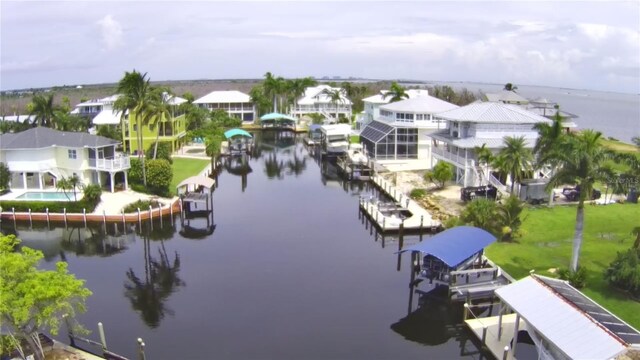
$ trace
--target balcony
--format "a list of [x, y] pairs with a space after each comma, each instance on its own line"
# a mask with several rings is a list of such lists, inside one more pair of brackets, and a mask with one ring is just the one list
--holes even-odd
[[432, 155], [437, 159], [446, 161], [454, 164], [459, 167], [463, 168], [468, 167], [472, 167], [474, 159], [473, 156], [467, 157], [465, 160], [465, 157], [452, 153], [441, 147], [432, 147]]
[[119, 153], [118, 152], [114, 158], [89, 159], [89, 167], [97, 170], [104, 171], [120, 171], [125, 170], [130, 168], [130, 160], [129, 156]]

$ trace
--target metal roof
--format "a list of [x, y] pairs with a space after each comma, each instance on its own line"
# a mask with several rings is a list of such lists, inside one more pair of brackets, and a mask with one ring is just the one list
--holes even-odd
[[488, 101], [492, 102], [513, 103], [517, 103], [528, 104], [529, 100], [520, 95], [513, 91], [503, 90], [497, 93], [486, 93], [485, 95]]
[[212, 189], [215, 184], [215, 181], [209, 177], [201, 176], [197, 175], [199, 176], [193, 176], [186, 179], [181, 182], [177, 185], [177, 188], [190, 185], [203, 186], [208, 189]]
[[279, 113], [270, 113], [264, 115], [260, 117], [260, 120], [264, 121], [265, 120], [283, 120], [298, 121], [298, 119], [294, 117], [287, 115]]
[[323, 125], [321, 126], [321, 130], [325, 135], [330, 136], [342, 135], [349, 136], [351, 133], [351, 126], [347, 124], [333, 124], [331, 125]]
[[220, 103], [250, 103], [251, 99], [249, 95], [235, 90], [230, 91], [213, 91], [206, 95], [198, 99], [193, 102], [195, 104]]
[[484, 249], [488, 245], [496, 241], [496, 237], [490, 233], [482, 229], [470, 226], [459, 226], [444, 231], [436, 235], [417, 244], [405, 248], [401, 252], [411, 251], [431, 255], [439, 259], [451, 267], [455, 267], [462, 263], [467, 259]]
[[449, 120], [456, 121], [480, 123], [511, 123], [522, 124], [551, 123], [551, 120], [528, 111], [519, 106], [493, 102], [481, 102], [479, 103], [474, 103], [452, 110], [438, 114], [438, 117]]
[[[529, 328], [534, 330], [570, 358], [577, 359], [610, 359], [624, 351], [629, 343], [608, 329], [604, 323], [609, 321], [622, 325], [626, 325], [628, 330], [637, 334], [637, 330], [631, 328], [606, 310], [563, 281], [533, 275], [498, 289], [494, 292], [527, 322]], [[590, 307], [593, 313], [603, 321], [600, 321], [580, 308]], [[560, 293], [565, 292], [566, 296]]]
[[236, 129], [232, 129], [225, 131], [224, 136], [228, 139], [235, 136], [240, 136], [247, 137], [251, 138], [252, 136], [250, 133], [242, 129], [234, 128]]
[[123, 112], [109, 109], [105, 109], [107, 110], [103, 110], [94, 117], [92, 121], [93, 125], [111, 125], [120, 124], [121, 114]]
[[[385, 94], [389, 92], [389, 90], [381, 90], [378, 94], [370, 96], [361, 100], [364, 102], [374, 103], [381, 104], [386, 104], [390, 102], [391, 98], [390, 96], [384, 97]], [[428, 90], [424, 89], [409, 89], [404, 92], [409, 96], [409, 99], [420, 96], [428, 96]]]
[[60, 131], [44, 127], [36, 127], [17, 133], [0, 135], [0, 149], [6, 150], [23, 149], [37, 149], [55, 146], [75, 148], [88, 147], [100, 147], [118, 144], [118, 141], [104, 137], [82, 132], [68, 132]]
[[434, 114], [456, 109], [460, 106], [450, 103], [428, 95], [422, 95], [380, 106], [380, 109], [389, 111], [398, 112], [418, 113], [427, 114]]
[[336, 87], [332, 87], [328, 85], [319, 85], [314, 87], [307, 87], [303, 96], [297, 100], [297, 104], [302, 105], [312, 105], [318, 103], [332, 103], [331, 98], [325, 94], [321, 93], [325, 90], [339, 90], [341, 94], [341, 101], [338, 103], [345, 105], [350, 105], [353, 103], [346, 96], [344, 89]]

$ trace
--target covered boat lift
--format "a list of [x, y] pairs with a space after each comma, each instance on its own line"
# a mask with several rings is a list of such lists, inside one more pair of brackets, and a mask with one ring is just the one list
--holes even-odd
[[[192, 176], [179, 183], [176, 188], [176, 192], [180, 198], [181, 210], [181, 224], [185, 233], [184, 235], [188, 237], [188, 233], [185, 229], [190, 229], [194, 232], [201, 233], [213, 233], [215, 226], [213, 223], [213, 193], [215, 186], [215, 180], [211, 178], [203, 176]], [[198, 229], [198, 227], [190, 225], [190, 221], [197, 218], [206, 218], [206, 227]]]
[[222, 151], [223, 154], [232, 155], [239, 155], [250, 152], [253, 144], [252, 140], [253, 136], [245, 130], [237, 128], [236, 128], [225, 131], [224, 135], [227, 140], [227, 148]]
[[296, 130], [296, 126], [299, 120], [297, 118], [287, 115], [279, 113], [272, 113], [266, 114], [260, 117], [262, 129], [287, 130]]

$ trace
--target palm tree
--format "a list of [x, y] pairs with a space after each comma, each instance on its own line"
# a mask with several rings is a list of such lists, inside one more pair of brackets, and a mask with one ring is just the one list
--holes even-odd
[[[560, 150], [560, 145], [563, 141], [565, 134], [563, 124], [563, 119], [558, 110], [552, 119], [552, 123], [541, 122], [534, 125], [534, 129], [538, 130], [538, 136], [533, 151], [535, 157], [536, 167], [540, 168], [544, 166], [550, 166], [552, 176], [558, 164], [556, 153]], [[549, 205], [551, 206], [553, 199], [553, 191], [550, 191]]]
[[633, 228], [631, 234], [636, 236], [636, 238], [632, 247], [633, 248], [639, 250], [640, 250], [640, 226], [637, 226]]
[[338, 88], [326, 88], [320, 93], [329, 97], [330, 101], [335, 107], [336, 122], [338, 122], [339, 118], [339, 111], [338, 104], [344, 101], [342, 95], [342, 90]]
[[518, 89], [518, 87], [511, 83], [506, 83], [503, 89], [507, 91], [511, 91], [516, 92], [514, 91]]
[[521, 181], [522, 179], [523, 172], [530, 171], [533, 158], [532, 151], [526, 148], [526, 141], [524, 137], [525, 136], [515, 137], [508, 136], [504, 138], [504, 148], [500, 150], [498, 156], [502, 158], [504, 170], [511, 176], [511, 192], [513, 195], [515, 183]]
[[287, 90], [289, 94], [293, 101], [294, 109], [297, 108], [297, 99], [304, 95], [305, 91], [308, 87], [315, 86], [317, 83], [313, 78], [309, 77], [304, 78], [299, 78], [291, 80], [287, 80], [286, 85]]
[[262, 85], [263, 87], [264, 95], [268, 98], [273, 100], [273, 112], [278, 112], [278, 103], [281, 102], [280, 96], [284, 93], [285, 87], [285, 80], [281, 77], [274, 77], [270, 71], [265, 74], [265, 79]]
[[153, 159], [156, 159], [161, 126], [163, 129], [166, 125], [167, 120], [172, 119], [172, 105], [169, 104], [169, 100], [174, 96], [166, 88], [154, 88], [151, 99], [152, 99], [149, 112], [153, 115], [152, 119], [155, 121], [149, 124], [151, 129], [156, 128], [156, 139], [154, 145]]
[[396, 82], [392, 82], [391, 87], [390, 85], [390, 90], [383, 95], [383, 100], [390, 96], [390, 102], [395, 102], [410, 98], [408, 93], [407, 93], [405, 88], [401, 86]]
[[255, 106], [259, 117], [264, 114], [268, 113], [272, 109], [273, 104], [269, 99], [265, 92], [264, 85], [256, 85], [250, 90], [249, 94], [252, 102]]
[[556, 186], [560, 184], [575, 183], [580, 187], [577, 210], [570, 270], [573, 272], [577, 271], [580, 252], [583, 237], [584, 221], [584, 202], [587, 198], [587, 196], [591, 197], [593, 187], [595, 182], [603, 178], [602, 167], [607, 155], [600, 141], [601, 133], [591, 130], [584, 130], [578, 134], [567, 136], [560, 146], [560, 150], [556, 154], [558, 165], [558, 170], [551, 178], [549, 184], [550, 187]]
[[147, 124], [153, 115], [150, 110], [152, 101], [152, 96], [153, 89], [147, 76], [147, 73], [142, 74], [134, 70], [131, 72], [125, 72], [124, 77], [119, 81], [116, 92], [121, 95], [113, 105], [114, 110], [121, 111], [121, 125], [124, 126], [124, 122], [128, 111], [130, 116], [135, 116], [137, 129], [138, 156], [141, 160], [142, 164], [143, 182], [145, 186], [147, 184], [143, 143], [142, 128], [143, 124]]
[[29, 115], [34, 116], [33, 123], [36, 126], [41, 126], [55, 128], [57, 125], [58, 113], [59, 108], [54, 103], [54, 93], [43, 95], [38, 94], [33, 97]]
[[493, 161], [494, 157], [493, 153], [490, 149], [486, 147], [486, 143], [483, 143], [481, 147], [474, 147], [474, 151], [478, 160], [478, 164], [482, 166], [484, 165], [486, 171], [485, 175], [488, 179], [489, 173], [489, 166]]

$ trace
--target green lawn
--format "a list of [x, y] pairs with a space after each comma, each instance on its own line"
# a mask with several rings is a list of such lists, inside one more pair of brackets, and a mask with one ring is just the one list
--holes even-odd
[[619, 152], [636, 153], [640, 152], [639, 151], [638, 147], [634, 145], [625, 143], [620, 141], [607, 139], [603, 139], [602, 144], [606, 147]]
[[173, 158], [173, 162], [172, 166], [173, 170], [173, 178], [170, 187], [171, 192], [175, 195], [175, 190], [177, 185], [183, 180], [189, 177], [197, 175], [208, 165], [212, 162], [209, 160], [198, 159], [184, 158]]
[[[632, 245], [635, 238], [631, 233], [633, 227], [640, 225], [640, 204], [614, 204], [605, 206], [585, 205], [585, 226], [583, 243], [580, 260], [580, 264], [588, 269], [588, 278], [584, 293], [636, 328], [640, 329], [640, 302], [627, 299], [625, 295], [609, 287], [603, 278], [603, 272], [615, 257], [617, 252], [627, 250]], [[496, 243], [487, 248], [487, 256], [517, 279], [527, 276], [530, 270], [534, 269], [537, 274], [552, 276], [548, 269], [559, 268], [567, 268], [570, 261], [576, 211], [575, 206], [558, 206], [551, 208], [529, 208], [524, 213], [525, 219], [522, 226], [523, 236], [515, 243]]]
[[350, 138], [350, 143], [356, 143], [354, 144], [360, 143], [360, 136], [358, 135], [351, 135]]

